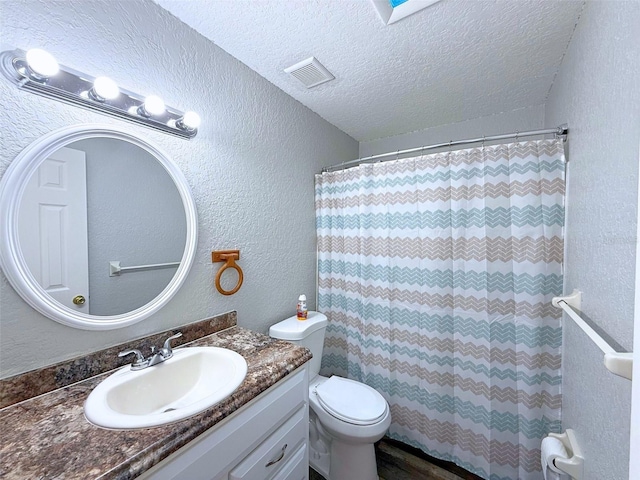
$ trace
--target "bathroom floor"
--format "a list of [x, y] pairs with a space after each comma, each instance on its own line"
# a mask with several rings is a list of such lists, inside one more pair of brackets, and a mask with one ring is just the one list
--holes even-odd
[[[379, 480], [481, 480], [479, 476], [469, 473], [453, 464], [430, 457], [419, 450], [387, 438], [385, 438], [376, 444], [376, 454]], [[323, 480], [322, 476], [310, 468], [310, 480]]]

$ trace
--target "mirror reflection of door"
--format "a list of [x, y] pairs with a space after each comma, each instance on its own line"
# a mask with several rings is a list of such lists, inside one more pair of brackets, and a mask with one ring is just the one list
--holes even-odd
[[[28, 183], [20, 204], [19, 231], [20, 243], [24, 257], [33, 275], [47, 293], [63, 305], [79, 311], [89, 312], [89, 279], [88, 256], [86, 167], [85, 152], [69, 148], [60, 148], [49, 156], [39, 167]], [[79, 296], [83, 297], [83, 301], [72, 301]]]
[[[126, 314], [144, 306], [157, 297], [172, 281], [181, 262], [187, 239], [187, 219], [182, 198], [172, 176], [154, 154], [131, 142], [107, 137], [96, 136], [69, 143], [43, 158], [25, 183], [25, 189], [19, 204], [17, 227], [20, 247], [26, 266], [42, 289], [56, 302], [77, 312], [95, 316], [108, 316]], [[124, 273], [111, 277], [109, 266], [112, 261], [121, 261]], [[159, 269], [146, 268], [158, 264], [172, 264], [170, 268]], [[137, 267], [130, 271], [124, 271], [128, 267]], [[74, 302], [79, 296], [80, 304]]]
[[[57, 130], [37, 140], [19, 154], [3, 176], [0, 186], [0, 204], [3, 224], [0, 245], [0, 262], [8, 280], [22, 298], [41, 314], [65, 325], [91, 330], [107, 330], [133, 324], [148, 317], [168, 302], [183, 284], [195, 256], [197, 244], [197, 214], [189, 186], [177, 164], [154, 146], [122, 129], [99, 125], [80, 125]], [[120, 261], [121, 275], [112, 275], [111, 264]], [[82, 275], [76, 287], [73, 281]]]

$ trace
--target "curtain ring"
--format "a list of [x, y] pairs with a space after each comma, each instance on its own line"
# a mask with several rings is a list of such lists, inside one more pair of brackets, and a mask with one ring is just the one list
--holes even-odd
[[485, 141], [486, 137], [487, 136], [483, 135], [482, 143], [482, 147], [483, 151], [485, 147]]
[[374, 154], [372, 154], [368, 157], [362, 157], [358, 160], [360, 160], [360, 163], [358, 163], [358, 167], [360, 167], [367, 164], [370, 164], [374, 156]]
[[515, 139], [517, 143], [519, 136], [519, 132], [517, 129], [516, 132]]
[[396, 153], [396, 157], [395, 160], [397, 161], [399, 158], [399, 148]]

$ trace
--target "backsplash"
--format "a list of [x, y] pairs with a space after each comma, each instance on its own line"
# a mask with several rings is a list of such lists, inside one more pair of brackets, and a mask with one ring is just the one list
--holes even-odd
[[165, 339], [174, 333], [182, 332], [182, 336], [171, 343], [174, 348], [237, 325], [237, 311], [232, 311], [209, 318], [133, 340], [66, 361], [0, 380], [0, 409], [22, 401], [72, 384], [131, 363], [131, 358], [127, 357], [123, 358], [118, 357], [118, 353], [125, 350], [135, 348], [140, 350], [145, 354], [150, 351], [151, 346], [161, 346]]

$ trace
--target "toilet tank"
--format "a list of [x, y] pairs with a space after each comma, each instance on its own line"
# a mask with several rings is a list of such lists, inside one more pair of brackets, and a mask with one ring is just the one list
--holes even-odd
[[325, 333], [328, 322], [327, 318], [324, 314], [313, 311], [309, 311], [307, 320], [299, 321], [295, 315], [271, 326], [269, 330], [269, 335], [273, 338], [286, 340], [309, 349], [313, 356], [310, 362], [310, 379], [319, 374], [324, 342]]

